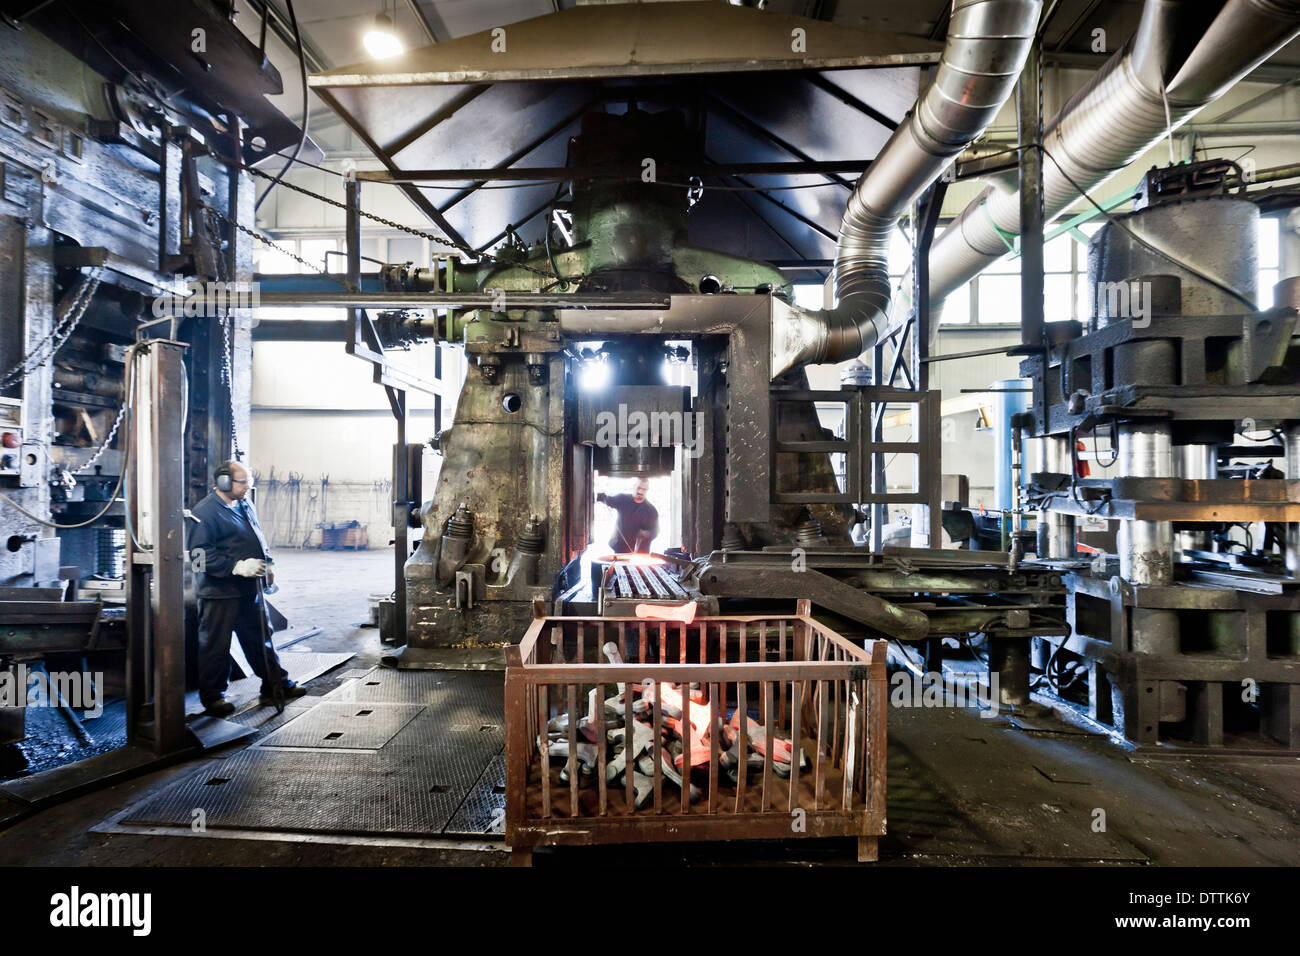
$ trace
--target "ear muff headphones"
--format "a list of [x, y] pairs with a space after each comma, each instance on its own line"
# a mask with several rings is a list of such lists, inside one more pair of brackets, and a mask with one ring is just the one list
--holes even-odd
[[232, 490], [233, 484], [231, 475], [231, 471], [227, 466], [222, 466], [217, 469], [214, 474], [215, 486], [217, 490], [228, 493]]

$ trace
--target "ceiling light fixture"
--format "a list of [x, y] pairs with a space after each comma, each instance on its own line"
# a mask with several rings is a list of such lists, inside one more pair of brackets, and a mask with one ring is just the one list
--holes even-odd
[[399, 55], [404, 52], [404, 45], [396, 33], [392, 19], [385, 13], [380, 12], [375, 18], [373, 25], [365, 34], [363, 38], [363, 44], [371, 57], [375, 59], [384, 59]]

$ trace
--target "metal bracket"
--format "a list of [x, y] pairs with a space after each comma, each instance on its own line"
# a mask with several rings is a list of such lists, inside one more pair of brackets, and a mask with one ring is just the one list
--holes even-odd
[[472, 571], [456, 571], [454, 580], [455, 594], [455, 605], [457, 610], [468, 610], [473, 608], [474, 602], [475, 579]]

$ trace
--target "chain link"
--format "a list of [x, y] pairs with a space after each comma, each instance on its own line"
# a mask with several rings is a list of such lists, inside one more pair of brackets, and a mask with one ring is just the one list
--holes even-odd
[[[221, 379], [227, 391], [229, 406], [229, 423], [232, 457], [236, 460], [240, 460], [244, 457], [238, 439], [235, 404], [235, 390], [233, 378], [233, 348], [232, 321], [229, 306], [223, 304], [219, 318], [222, 332], [222, 364]], [[225, 257], [221, 252], [220, 236], [215, 217], [209, 214], [205, 219], [205, 226], [209, 235], [209, 240], [216, 252], [215, 259], [218, 282], [228, 283], [229, 274]], [[204, 208], [211, 213], [217, 211], [204, 203]], [[217, 213], [220, 218], [229, 220]]]
[[239, 231], [245, 234], [319, 274], [331, 278], [336, 278], [322, 268], [312, 263], [262, 234], [230, 218], [224, 213], [210, 205], [204, 204], [204, 208], [225, 222], [233, 226]]
[[123, 402], [119, 410], [106, 438], [92, 456], [80, 467], [75, 471], [79, 474], [87, 472], [102, 457], [112, 444], [123, 420], [127, 407], [125, 396]]
[[[0, 378], [0, 388], [7, 388], [51, 360], [76, 329], [81, 319], [87, 311], [100, 282], [103, 267], [96, 267], [84, 275], [81, 284], [64, 314], [57, 317], [50, 330], [37, 344], [30, 353]], [[48, 344], [48, 353], [42, 354]]]

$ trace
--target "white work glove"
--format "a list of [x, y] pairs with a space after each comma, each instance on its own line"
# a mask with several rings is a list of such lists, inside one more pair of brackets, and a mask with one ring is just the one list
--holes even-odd
[[254, 578], [262, 576], [265, 572], [266, 568], [266, 562], [262, 559], [249, 558], [237, 561], [232, 570], [232, 573], [237, 576]]

